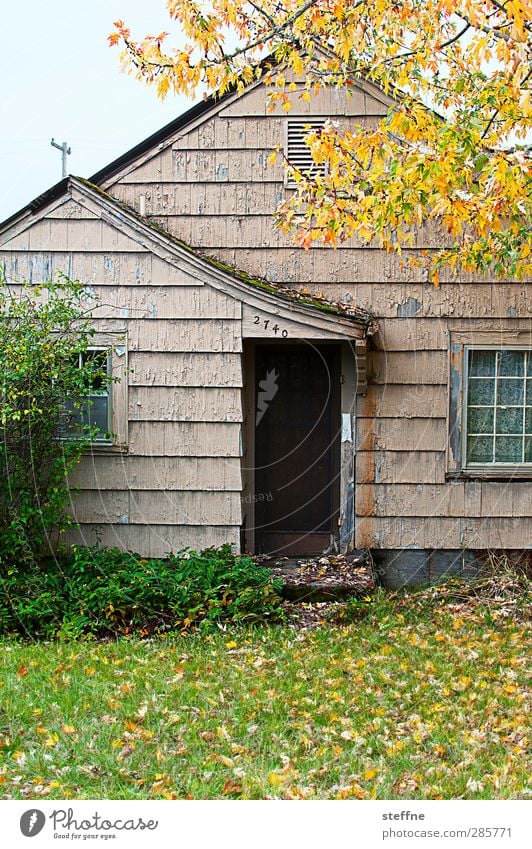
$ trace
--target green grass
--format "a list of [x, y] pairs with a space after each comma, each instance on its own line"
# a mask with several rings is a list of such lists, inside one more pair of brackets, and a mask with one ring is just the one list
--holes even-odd
[[36, 643], [3, 642], [0, 672], [0, 792], [3, 799], [38, 798], [310, 798], [525, 798], [530, 765], [526, 761], [526, 629], [511, 619], [487, 620], [481, 615], [461, 616], [446, 609], [410, 610], [388, 603], [353, 625], [326, 625], [306, 633], [279, 626], [143, 641]]

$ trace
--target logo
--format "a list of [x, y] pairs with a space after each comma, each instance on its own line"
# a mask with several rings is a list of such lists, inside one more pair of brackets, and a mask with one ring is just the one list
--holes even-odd
[[279, 388], [277, 382], [279, 375], [273, 368], [272, 370], [268, 371], [265, 378], [259, 382], [259, 389], [257, 401], [256, 425], [258, 425], [268, 408], [269, 404], [275, 396]]
[[44, 826], [46, 821], [45, 813], [37, 809], [30, 809], [22, 814], [20, 821], [20, 829], [23, 835], [27, 837], [33, 837], [40, 833]]

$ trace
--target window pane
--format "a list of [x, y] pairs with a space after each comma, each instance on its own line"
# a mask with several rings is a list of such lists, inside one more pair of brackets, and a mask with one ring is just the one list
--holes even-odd
[[504, 434], [509, 433], [518, 434], [523, 432], [523, 408], [509, 408], [497, 408], [496, 421], [496, 432]]
[[84, 405], [83, 414], [83, 421], [91, 427], [97, 427], [99, 431], [95, 438], [98, 439], [105, 439], [105, 433], [109, 430], [108, 415], [108, 397], [103, 395], [101, 396], [96, 396], [91, 399], [92, 403], [88, 403]]
[[468, 440], [467, 463], [493, 463], [493, 438], [489, 437], [470, 437]]
[[498, 370], [499, 375], [518, 376], [524, 376], [524, 361], [525, 351], [511, 351], [507, 350], [499, 352], [498, 365], [499, 363]]
[[522, 405], [524, 396], [524, 384], [522, 380], [518, 379], [507, 379], [503, 378], [498, 380], [497, 405]]
[[496, 462], [505, 463], [517, 463], [522, 462], [523, 446], [523, 441], [521, 437], [496, 437], [496, 441], [495, 458]]
[[101, 374], [106, 374], [108, 369], [109, 354], [107, 350], [89, 350], [82, 355], [83, 363], [87, 365], [94, 373], [91, 382], [91, 386], [94, 391], [102, 390], [102, 381]]
[[63, 412], [59, 426], [58, 431], [60, 438], [75, 438], [80, 436], [82, 432], [82, 412], [80, 408], [75, 406], [74, 400], [67, 400], [63, 407]]
[[469, 383], [469, 388], [468, 397], [470, 405], [492, 405], [494, 402], [494, 380], [490, 379], [472, 379]]
[[494, 408], [470, 408], [468, 411], [468, 432], [471, 433], [477, 434], [494, 433]]
[[479, 465], [507, 464], [512, 465], [532, 462], [532, 352], [511, 348], [497, 350], [470, 350], [468, 360], [467, 403], [467, 433], [466, 464]]
[[470, 367], [469, 371], [471, 376], [486, 376], [495, 375], [495, 365], [496, 351], [480, 351], [474, 350], [470, 352]]

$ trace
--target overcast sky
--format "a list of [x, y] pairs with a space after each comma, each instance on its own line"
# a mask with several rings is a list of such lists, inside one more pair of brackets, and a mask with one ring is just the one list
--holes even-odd
[[187, 109], [192, 103], [183, 98], [169, 97], [163, 104], [157, 99], [155, 91], [121, 72], [119, 66], [119, 50], [108, 46], [106, 39], [114, 20], [122, 18], [131, 26], [133, 37], [172, 28], [162, 0], [47, 0], [12, 0], [3, 4], [0, 20], [2, 25], [1, 77], [0, 192], [0, 222], [61, 179], [61, 153], [49, 145], [52, 137], [59, 143], [68, 142], [73, 152], [67, 159], [69, 173], [88, 177]]

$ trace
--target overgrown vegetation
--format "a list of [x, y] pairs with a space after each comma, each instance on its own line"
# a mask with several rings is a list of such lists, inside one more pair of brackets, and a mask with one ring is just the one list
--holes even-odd
[[43, 553], [50, 550], [51, 535], [62, 531], [73, 522], [68, 510], [70, 496], [64, 476], [77, 463], [94, 433], [89, 424], [80, 425], [69, 438], [58, 439], [60, 423], [69, 436], [68, 426], [77, 419], [95, 382], [103, 389], [112, 380], [100, 358], [86, 356], [94, 333], [86, 307], [87, 292], [81, 283], [60, 276], [42, 286], [23, 283], [11, 288], [0, 275], [0, 576], [6, 576], [16, 570], [35, 569]]
[[321, 627], [305, 631], [279, 626], [267, 628], [236, 628], [147, 640], [125, 639], [109, 642], [3, 643], [0, 658], [0, 698], [3, 708], [0, 729], [0, 791], [3, 798], [150, 798], [419, 799], [444, 798], [490, 799], [527, 798], [530, 771], [526, 760], [529, 632], [510, 616], [488, 624], [480, 612], [460, 612], [436, 602], [429, 608], [416, 607], [411, 594], [399, 601], [378, 593], [375, 613], [354, 624]]
[[358, 622], [363, 620], [376, 623], [384, 611], [392, 604], [401, 615], [413, 619], [446, 609], [455, 616], [469, 617], [492, 625], [501, 620], [510, 619], [520, 622], [530, 621], [531, 615], [531, 591], [526, 556], [522, 562], [510, 559], [505, 553], [488, 552], [478, 575], [471, 579], [449, 577], [430, 587], [390, 592], [381, 589], [370, 596], [350, 599], [347, 603], [335, 605], [326, 614], [328, 621]]
[[[517, 799], [529, 796], [529, 771], [526, 758], [530, 632], [524, 624], [530, 583], [505, 557], [500, 568], [470, 583], [453, 580], [416, 592], [387, 593], [382, 588], [348, 604], [314, 605], [325, 614], [309, 628], [238, 626], [278, 610], [277, 585], [247, 557], [237, 557], [226, 547], [159, 562], [112, 550], [76, 549], [67, 573], [57, 568], [49, 598], [69, 598], [72, 619], [48, 618], [50, 633], [59, 628], [60, 641], [35, 643], [4, 639], [0, 656], [0, 792], [4, 799], [68, 798], [176, 799], [189, 798], [380, 799], [413, 798]], [[159, 628], [163, 633], [140, 641], [133, 635], [117, 640], [95, 641], [89, 634], [113, 634], [113, 629], [141, 633]], [[174, 624], [191, 629], [178, 635], [165, 631], [170, 622], [162, 613], [171, 593], [175, 603]], [[33, 628], [48, 616], [44, 592], [40, 594], [41, 611], [33, 610]], [[67, 638], [80, 629], [90, 632], [85, 640]], [[190, 626], [203, 620], [208, 632]], [[35, 603], [28, 584], [28, 607]]]
[[207, 630], [223, 623], [262, 622], [279, 615], [281, 599], [278, 594], [281, 582], [272, 578], [269, 569], [257, 566], [250, 557], [235, 555], [229, 545], [200, 552], [187, 551], [161, 559], [150, 559], [118, 549], [74, 546], [71, 554], [23, 569], [10, 569], [0, 584], [0, 634], [16, 633], [30, 637], [76, 637], [87, 633], [104, 637], [132, 634], [146, 636], [171, 630], [184, 630], [198, 625]]

